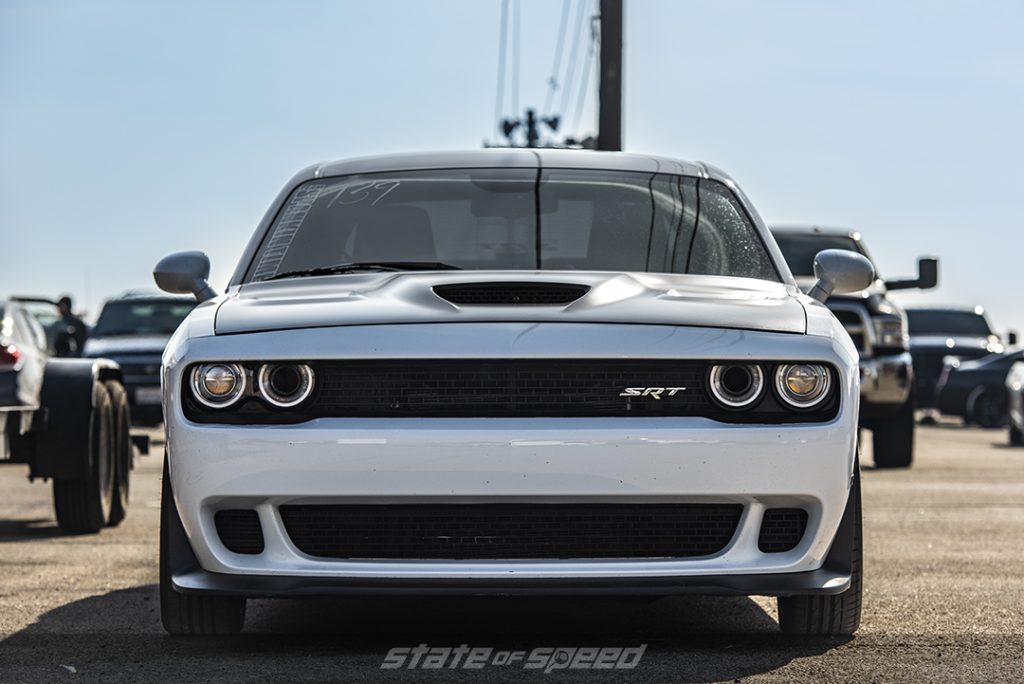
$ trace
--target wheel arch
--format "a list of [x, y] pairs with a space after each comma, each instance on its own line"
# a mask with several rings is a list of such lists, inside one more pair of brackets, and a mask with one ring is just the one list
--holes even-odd
[[95, 383], [108, 380], [121, 381], [121, 368], [112, 361], [104, 359], [52, 359], [46, 364], [40, 396], [40, 407], [33, 430], [35, 437], [35, 454], [30, 465], [32, 477], [72, 479], [86, 477], [92, 468], [90, 441]]

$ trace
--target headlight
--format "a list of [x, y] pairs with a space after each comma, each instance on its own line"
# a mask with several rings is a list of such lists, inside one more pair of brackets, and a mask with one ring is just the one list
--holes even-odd
[[811, 408], [819, 404], [827, 397], [831, 384], [831, 376], [828, 370], [823, 366], [815, 364], [785, 364], [778, 367], [775, 380], [776, 389], [779, 396], [783, 401], [793, 407], [802, 409]]
[[728, 408], [744, 408], [752, 405], [761, 397], [764, 386], [764, 375], [760, 366], [744, 364], [714, 365], [710, 371], [709, 383], [712, 394], [716, 401]]
[[244, 369], [236, 363], [209, 363], [199, 365], [192, 370], [191, 383], [194, 397], [201, 403], [211, 408], [224, 408], [234, 404], [240, 399], [246, 389], [246, 375]]
[[908, 338], [907, 328], [905, 320], [899, 316], [880, 316], [872, 319], [875, 333], [875, 346], [882, 347], [897, 347], [904, 348], [907, 346]]
[[260, 395], [265, 401], [279, 408], [289, 408], [299, 404], [309, 397], [313, 390], [314, 384], [314, 375], [312, 369], [306, 364], [284, 363], [280, 364], [265, 364], [260, 367], [257, 378], [257, 384]]

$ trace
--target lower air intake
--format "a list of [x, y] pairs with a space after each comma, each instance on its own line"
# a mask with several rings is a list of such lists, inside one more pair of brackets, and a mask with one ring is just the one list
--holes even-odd
[[737, 504], [461, 504], [417, 505], [284, 505], [279, 512], [290, 539], [298, 549], [311, 556], [341, 559], [505, 559], [660, 558], [703, 556], [719, 553], [730, 543], [744, 508]]
[[249, 509], [220, 510], [214, 515], [215, 526], [222, 543], [229, 550], [235, 553], [246, 554], [260, 554], [264, 549], [264, 539], [257, 512]]
[[765, 511], [760, 531], [758, 545], [760, 550], [765, 553], [777, 553], [789, 551], [796, 547], [803, 538], [807, 526], [808, 516], [806, 510], [795, 508], [770, 508]]

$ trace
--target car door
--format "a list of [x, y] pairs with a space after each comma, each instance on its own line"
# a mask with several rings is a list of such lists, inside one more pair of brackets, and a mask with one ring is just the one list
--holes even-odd
[[18, 396], [22, 404], [33, 407], [38, 406], [40, 393], [46, 364], [49, 358], [48, 343], [46, 333], [36, 319], [19, 306], [14, 306], [11, 312], [14, 325], [13, 336], [21, 351], [22, 365], [18, 373]]

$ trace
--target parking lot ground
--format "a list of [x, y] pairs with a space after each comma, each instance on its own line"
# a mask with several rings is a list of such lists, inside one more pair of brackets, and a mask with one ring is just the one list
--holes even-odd
[[[920, 428], [917, 462], [911, 470], [864, 471], [866, 580], [865, 609], [860, 632], [852, 639], [791, 639], [778, 634], [773, 603], [767, 599], [682, 597], [653, 601], [528, 599], [251, 601], [246, 634], [234, 638], [186, 639], [167, 637], [160, 628], [156, 567], [161, 451], [137, 460], [129, 517], [121, 527], [93, 536], [64, 536], [54, 527], [49, 485], [27, 483], [23, 466], [0, 466], [0, 682], [123, 681], [401, 681], [902, 682], [1024, 682], [1024, 450], [1005, 447], [1006, 433], [942, 425]], [[553, 652], [547, 668], [526, 670], [518, 663], [473, 669], [380, 669], [390, 648], [418, 646], [492, 648], [491, 653], [587, 647], [647, 647], [635, 668], [615, 670], [559, 669], [567, 660]]]

